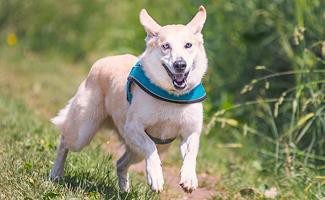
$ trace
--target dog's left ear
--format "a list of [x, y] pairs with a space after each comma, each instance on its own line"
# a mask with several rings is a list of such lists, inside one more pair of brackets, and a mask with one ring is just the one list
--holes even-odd
[[206, 20], [206, 12], [205, 8], [201, 5], [198, 12], [194, 17], [186, 26], [190, 28], [195, 34], [201, 33], [203, 27]]
[[160, 31], [161, 26], [149, 15], [145, 9], [142, 9], [139, 16], [140, 20], [140, 22], [144, 27], [145, 31], [147, 32], [148, 36], [157, 36], [158, 34], [159, 29]]

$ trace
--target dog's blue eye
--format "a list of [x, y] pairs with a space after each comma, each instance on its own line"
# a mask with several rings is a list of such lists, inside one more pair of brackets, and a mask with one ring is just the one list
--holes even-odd
[[169, 44], [167, 42], [165, 45], [164, 43], [161, 47], [165, 50], [170, 49], [171, 48]]
[[192, 46], [192, 44], [190, 43], [186, 43], [185, 46], [185, 48], [191, 48]]

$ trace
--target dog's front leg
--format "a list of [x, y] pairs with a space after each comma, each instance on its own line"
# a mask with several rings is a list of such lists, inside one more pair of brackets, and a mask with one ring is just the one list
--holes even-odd
[[126, 134], [124, 138], [126, 143], [130, 149], [136, 152], [144, 157], [146, 162], [146, 167], [147, 179], [148, 183], [153, 191], [157, 192], [161, 192], [163, 190], [163, 186], [164, 182], [161, 163], [155, 143], [151, 140], [144, 130], [144, 126], [137, 121], [133, 119], [134, 120], [127, 120], [125, 127], [125, 134]]
[[191, 134], [184, 137], [183, 138], [180, 145], [180, 148], [183, 159], [183, 164], [180, 173], [181, 178], [180, 183], [181, 187], [183, 188], [185, 192], [191, 192], [197, 188], [198, 186], [198, 182], [196, 174], [196, 158], [198, 153], [199, 147], [199, 140], [200, 134], [195, 132]]

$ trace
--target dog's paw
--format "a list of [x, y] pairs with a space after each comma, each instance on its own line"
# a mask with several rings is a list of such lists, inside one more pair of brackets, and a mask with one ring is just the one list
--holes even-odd
[[64, 169], [54, 169], [54, 168], [50, 171], [49, 176], [49, 180], [52, 181], [59, 181], [63, 179], [64, 177]]
[[156, 162], [152, 161], [147, 161], [147, 165], [146, 169], [147, 173], [147, 179], [148, 183], [153, 191], [158, 193], [163, 191], [164, 180], [162, 170], [161, 163], [157, 161]]
[[195, 170], [191, 167], [187, 167], [183, 166], [180, 173], [181, 178], [180, 182], [180, 186], [182, 187], [185, 192], [190, 193], [195, 190], [198, 186], [198, 182]]

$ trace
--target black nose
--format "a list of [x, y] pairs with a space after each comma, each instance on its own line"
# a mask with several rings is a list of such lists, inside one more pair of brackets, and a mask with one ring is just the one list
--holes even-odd
[[173, 63], [173, 66], [176, 72], [183, 72], [186, 68], [187, 64], [186, 64], [185, 60], [181, 59], [177, 60]]

